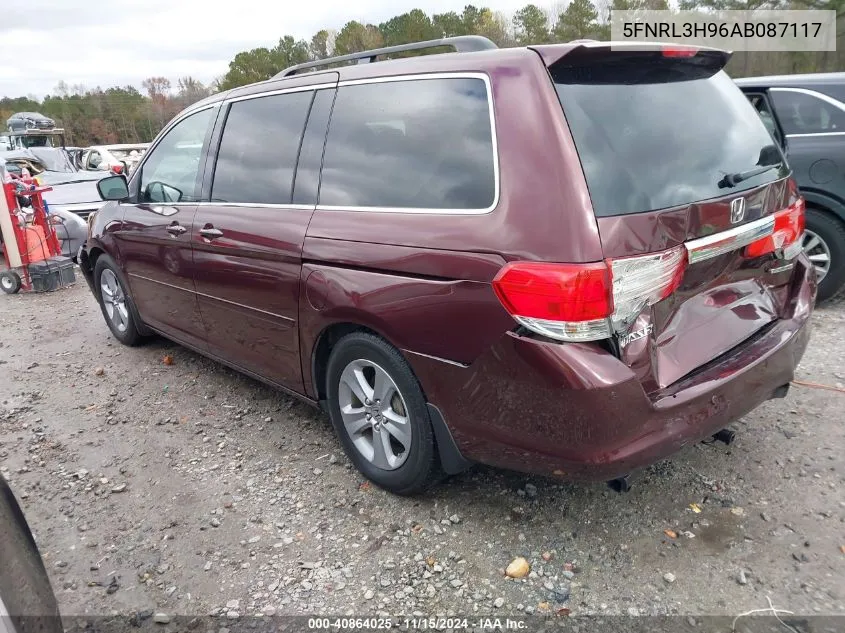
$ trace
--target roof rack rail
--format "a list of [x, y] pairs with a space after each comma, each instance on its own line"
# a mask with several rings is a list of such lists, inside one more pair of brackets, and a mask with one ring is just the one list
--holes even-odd
[[369, 63], [376, 62], [379, 56], [409, 51], [440, 47], [452, 47], [459, 53], [498, 49], [497, 45], [486, 37], [475, 35], [465, 35], [438, 39], [380, 48], [298, 64], [287, 68], [277, 74], [272, 78], [277, 79], [291, 76], [305, 70], [317, 68], [337, 63], [352, 61], [359, 63]]

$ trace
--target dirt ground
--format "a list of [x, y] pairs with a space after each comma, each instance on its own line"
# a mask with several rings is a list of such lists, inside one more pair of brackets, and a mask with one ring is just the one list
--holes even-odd
[[[46, 295], [0, 296], [0, 466], [19, 498], [39, 544], [64, 615], [155, 614], [214, 615], [229, 622], [259, 614], [409, 615], [554, 613], [624, 615], [731, 615], [772, 605], [799, 614], [845, 614], [845, 348], [845, 302], [816, 310], [812, 343], [797, 373], [800, 380], [841, 390], [794, 385], [787, 399], [770, 401], [733, 425], [738, 437], [733, 445], [699, 444], [641, 473], [629, 494], [612, 493], [606, 486], [565, 484], [479, 466], [416, 499], [398, 498], [366, 484], [344, 457], [325, 417], [310, 408], [166, 340], [154, 339], [141, 348], [124, 348], [111, 337], [92, 296], [81, 279], [74, 287]], [[517, 555], [527, 558], [532, 572], [526, 580], [506, 580], [502, 571]]]

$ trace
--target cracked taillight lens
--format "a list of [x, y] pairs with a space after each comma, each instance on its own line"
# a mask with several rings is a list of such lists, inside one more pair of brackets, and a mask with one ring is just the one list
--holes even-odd
[[605, 339], [622, 330], [646, 307], [669, 296], [680, 284], [686, 265], [686, 250], [682, 247], [643, 256], [610, 259], [600, 263], [570, 264], [531, 262], [514, 262], [506, 264], [493, 281], [493, 287], [501, 303], [517, 322], [533, 332], [561, 341], [589, 341]]
[[613, 285], [613, 294], [615, 310], [612, 316], [613, 330], [618, 331], [623, 329], [640, 314], [646, 306], [655, 304], [672, 294], [681, 283], [687, 264], [686, 248], [682, 245], [673, 249], [646, 255], [612, 259], [608, 260], [611, 266]]

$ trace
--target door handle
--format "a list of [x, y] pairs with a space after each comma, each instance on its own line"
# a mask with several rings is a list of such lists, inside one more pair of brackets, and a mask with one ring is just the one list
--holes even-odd
[[178, 236], [183, 234], [188, 231], [185, 227], [177, 223], [173, 223], [166, 228], [167, 232], [174, 236]]
[[199, 232], [204, 238], [211, 240], [222, 236], [223, 234], [222, 230], [217, 229], [212, 226], [208, 226], [201, 229]]

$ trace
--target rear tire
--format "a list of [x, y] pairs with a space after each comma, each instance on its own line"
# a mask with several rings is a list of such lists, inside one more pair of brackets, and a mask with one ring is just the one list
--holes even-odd
[[0, 289], [2, 289], [5, 294], [14, 294], [20, 291], [22, 284], [21, 278], [17, 272], [12, 270], [6, 270], [0, 273]]
[[[808, 207], [806, 211], [806, 230], [813, 235], [806, 235], [804, 243], [805, 248], [812, 243], [807, 238], [817, 237], [821, 243], [806, 252], [813, 262], [814, 257], [829, 257], [829, 266], [823, 277], [819, 282], [817, 300], [821, 302], [831, 299], [839, 293], [845, 286], [845, 225], [834, 216], [828, 212]], [[814, 265], [824, 263], [818, 260]]]
[[11, 623], [14, 633], [50, 633], [63, 631], [56, 600], [41, 558], [22, 513], [10, 490], [0, 481], [0, 524], [3, 528], [0, 532], [0, 558], [4, 567], [0, 577], [0, 617], [4, 623]]
[[347, 455], [363, 475], [382, 488], [399, 495], [412, 495], [423, 491], [439, 481], [443, 477], [436, 448], [434, 434], [423, 392], [410, 367], [398, 351], [382, 339], [369, 333], [355, 332], [342, 338], [333, 348], [328, 362], [326, 393], [331, 421]]
[[118, 266], [110, 256], [102, 254], [97, 259], [94, 269], [94, 285], [104, 318], [112, 333], [117, 340], [128, 346], [135, 346], [140, 344], [143, 338], [138, 329], [136, 318], [137, 311], [128, 290], [128, 286]]

